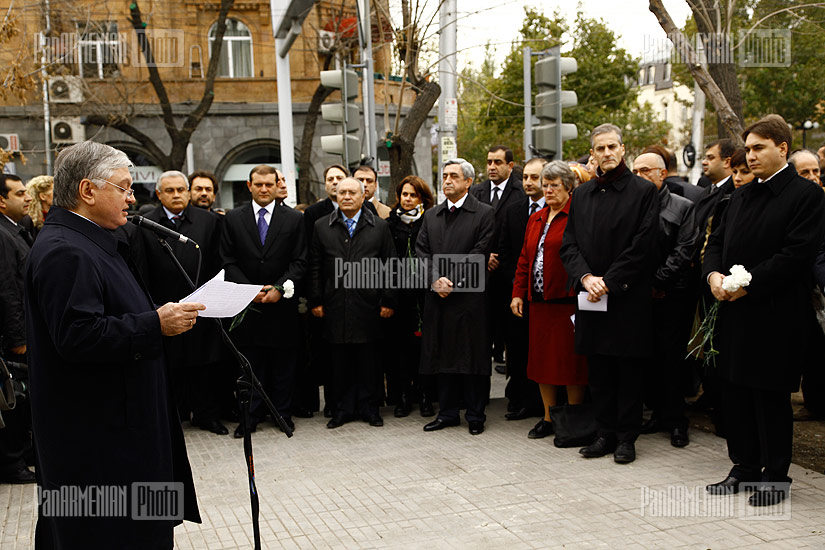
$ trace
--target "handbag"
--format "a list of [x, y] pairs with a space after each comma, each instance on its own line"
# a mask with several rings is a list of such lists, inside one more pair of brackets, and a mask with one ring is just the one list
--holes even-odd
[[[0, 357], [0, 411], [5, 410], [13, 410], [16, 405], [15, 389], [11, 374], [5, 362]], [[5, 424], [1, 413], [0, 416], [0, 429], [5, 428]]]
[[590, 404], [566, 404], [548, 408], [555, 432], [554, 445], [559, 448], [575, 447], [588, 445], [594, 441], [597, 433], [597, 426], [593, 409]]

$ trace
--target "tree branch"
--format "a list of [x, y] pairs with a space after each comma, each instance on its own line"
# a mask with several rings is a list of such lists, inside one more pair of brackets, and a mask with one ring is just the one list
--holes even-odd
[[682, 58], [688, 61], [687, 65], [694, 78], [713, 105], [728, 133], [730, 138], [740, 147], [743, 143], [741, 135], [743, 130], [741, 122], [730, 105], [720, 88], [710, 75], [706, 68], [700, 63], [688, 40], [675, 25], [672, 19], [660, 0], [650, 0], [649, 9], [657, 18], [660, 25], [678, 49]]
[[118, 130], [139, 142], [153, 157], [162, 162], [169, 156], [161, 150], [149, 136], [118, 117], [98, 115], [90, 115], [86, 117], [86, 124], [91, 125], [110, 127]]

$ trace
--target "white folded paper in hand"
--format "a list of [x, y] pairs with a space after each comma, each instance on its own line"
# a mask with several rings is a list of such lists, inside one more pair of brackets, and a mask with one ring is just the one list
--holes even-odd
[[233, 317], [241, 312], [255, 297], [263, 289], [262, 285], [241, 284], [224, 281], [224, 270], [221, 270], [215, 277], [179, 302], [197, 302], [206, 306], [205, 310], [197, 312], [199, 317], [216, 318], [226, 318]]
[[608, 296], [606, 295], [601, 296], [598, 302], [590, 302], [587, 298], [590, 293], [583, 291], [578, 294], [578, 309], [581, 311], [590, 311], [607, 312]]

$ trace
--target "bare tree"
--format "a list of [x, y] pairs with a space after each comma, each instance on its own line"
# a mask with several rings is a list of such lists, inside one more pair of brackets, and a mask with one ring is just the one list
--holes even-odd
[[205, 80], [203, 93], [200, 102], [186, 116], [181, 126], [178, 126], [164, 81], [155, 62], [150, 40], [147, 39], [147, 26], [144, 22], [137, 0], [129, 5], [131, 25], [137, 36], [139, 46], [147, 67], [150, 83], [157, 97], [161, 110], [164, 127], [171, 140], [171, 149], [168, 153], [162, 150], [152, 138], [140, 130], [130, 122], [130, 118], [121, 113], [95, 114], [87, 117], [87, 124], [111, 127], [120, 131], [139, 142], [159, 163], [163, 170], [180, 170], [185, 161], [187, 148], [192, 135], [209, 110], [214, 99], [214, 82], [217, 75], [228, 13], [234, 4], [234, 0], [221, 0], [215, 31], [214, 41]]

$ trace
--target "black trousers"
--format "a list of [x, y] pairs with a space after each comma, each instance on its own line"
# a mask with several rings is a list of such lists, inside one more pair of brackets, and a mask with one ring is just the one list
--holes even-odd
[[825, 416], [825, 336], [814, 315], [810, 324], [810, 336], [807, 341], [807, 348], [803, 370], [801, 388], [803, 394], [805, 408], [814, 415]]
[[[0, 474], [13, 474], [26, 466], [26, 458], [32, 454], [31, 422], [31, 410], [28, 394], [25, 398], [17, 397], [16, 406], [13, 410], [2, 411], [2, 416], [6, 427], [0, 430]], [[18, 363], [26, 363], [26, 357], [7, 353], [4, 359]], [[20, 378], [25, 371], [14, 371], [11, 375]], [[29, 384], [26, 377], [25, 382]]]
[[538, 384], [527, 377], [529, 318], [529, 305], [526, 301], [523, 308], [523, 318], [516, 317], [508, 308], [507, 327], [507, 338], [506, 342], [507, 352], [506, 362], [508, 381], [505, 390], [505, 396], [509, 399], [508, 410], [515, 411], [524, 408], [534, 415], [544, 415], [544, 408]]
[[378, 414], [378, 410], [383, 396], [383, 389], [379, 390], [383, 384], [382, 374], [377, 366], [376, 360], [375, 343], [360, 343], [358, 344], [331, 344], [329, 347], [332, 358], [333, 379], [337, 398], [335, 412], [350, 418], [360, 417], [365, 419], [374, 414]]
[[654, 300], [653, 304], [655, 348], [653, 356], [646, 365], [644, 380], [644, 398], [653, 413], [665, 427], [671, 430], [675, 428], [686, 429], [688, 425], [688, 420], [685, 414], [684, 391], [684, 382], [687, 376], [684, 359], [687, 353], [687, 344], [692, 323], [692, 298], [685, 293], [673, 292], [661, 299]]
[[491, 355], [499, 356], [504, 352], [507, 339], [507, 326], [512, 315], [509, 305], [511, 301], [512, 289], [512, 282], [501, 276], [501, 273], [494, 272], [493, 276], [489, 278], [489, 286], [488, 295], [489, 309], [488, 322], [490, 323], [491, 351]]
[[638, 436], [641, 427], [642, 415], [642, 398], [643, 362], [648, 359], [593, 355], [588, 355], [588, 366], [589, 386], [600, 436], [619, 441], [634, 442]]
[[490, 395], [490, 375], [452, 374], [437, 374], [437, 386], [439, 398], [439, 408], [438, 419], [450, 421], [460, 418], [460, 407], [462, 403], [466, 406], [465, 418], [469, 422], [482, 422], [486, 421], [485, 409]]
[[727, 431], [727, 439], [729, 456], [734, 465], [729, 475], [742, 480], [757, 481], [789, 482], [788, 472], [791, 462], [793, 434], [793, 416], [789, 391], [755, 389], [727, 382], [724, 389], [724, 409]]
[[191, 415], [192, 422], [203, 422], [216, 420], [220, 419], [220, 400], [221, 392], [227, 389], [222, 387], [225, 382], [225, 376], [221, 376], [221, 370], [228, 368], [224, 362], [214, 362], [202, 365], [170, 368], [169, 375], [171, 388], [181, 421], [189, 420]]
[[[291, 419], [292, 413], [291, 404], [297, 360], [297, 348], [279, 348], [247, 347], [242, 351], [249, 361], [256, 376], [276, 409], [285, 420]], [[260, 395], [257, 391], [253, 391], [250, 406], [250, 422], [259, 423], [269, 412]]]
[[323, 359], [316, 359], [309, 332], [309, 323], [311, 319], [302, 317], [300, 321], [301, 329], [301, 337], [297, 353], [297, 365], [292, 404], [294, 409], [302, 409], [307, 412], [313, 412], [318, 411], [320, 406], [319, 389], [320, 376], [316, 372], [315, 366], [322, 363]]

